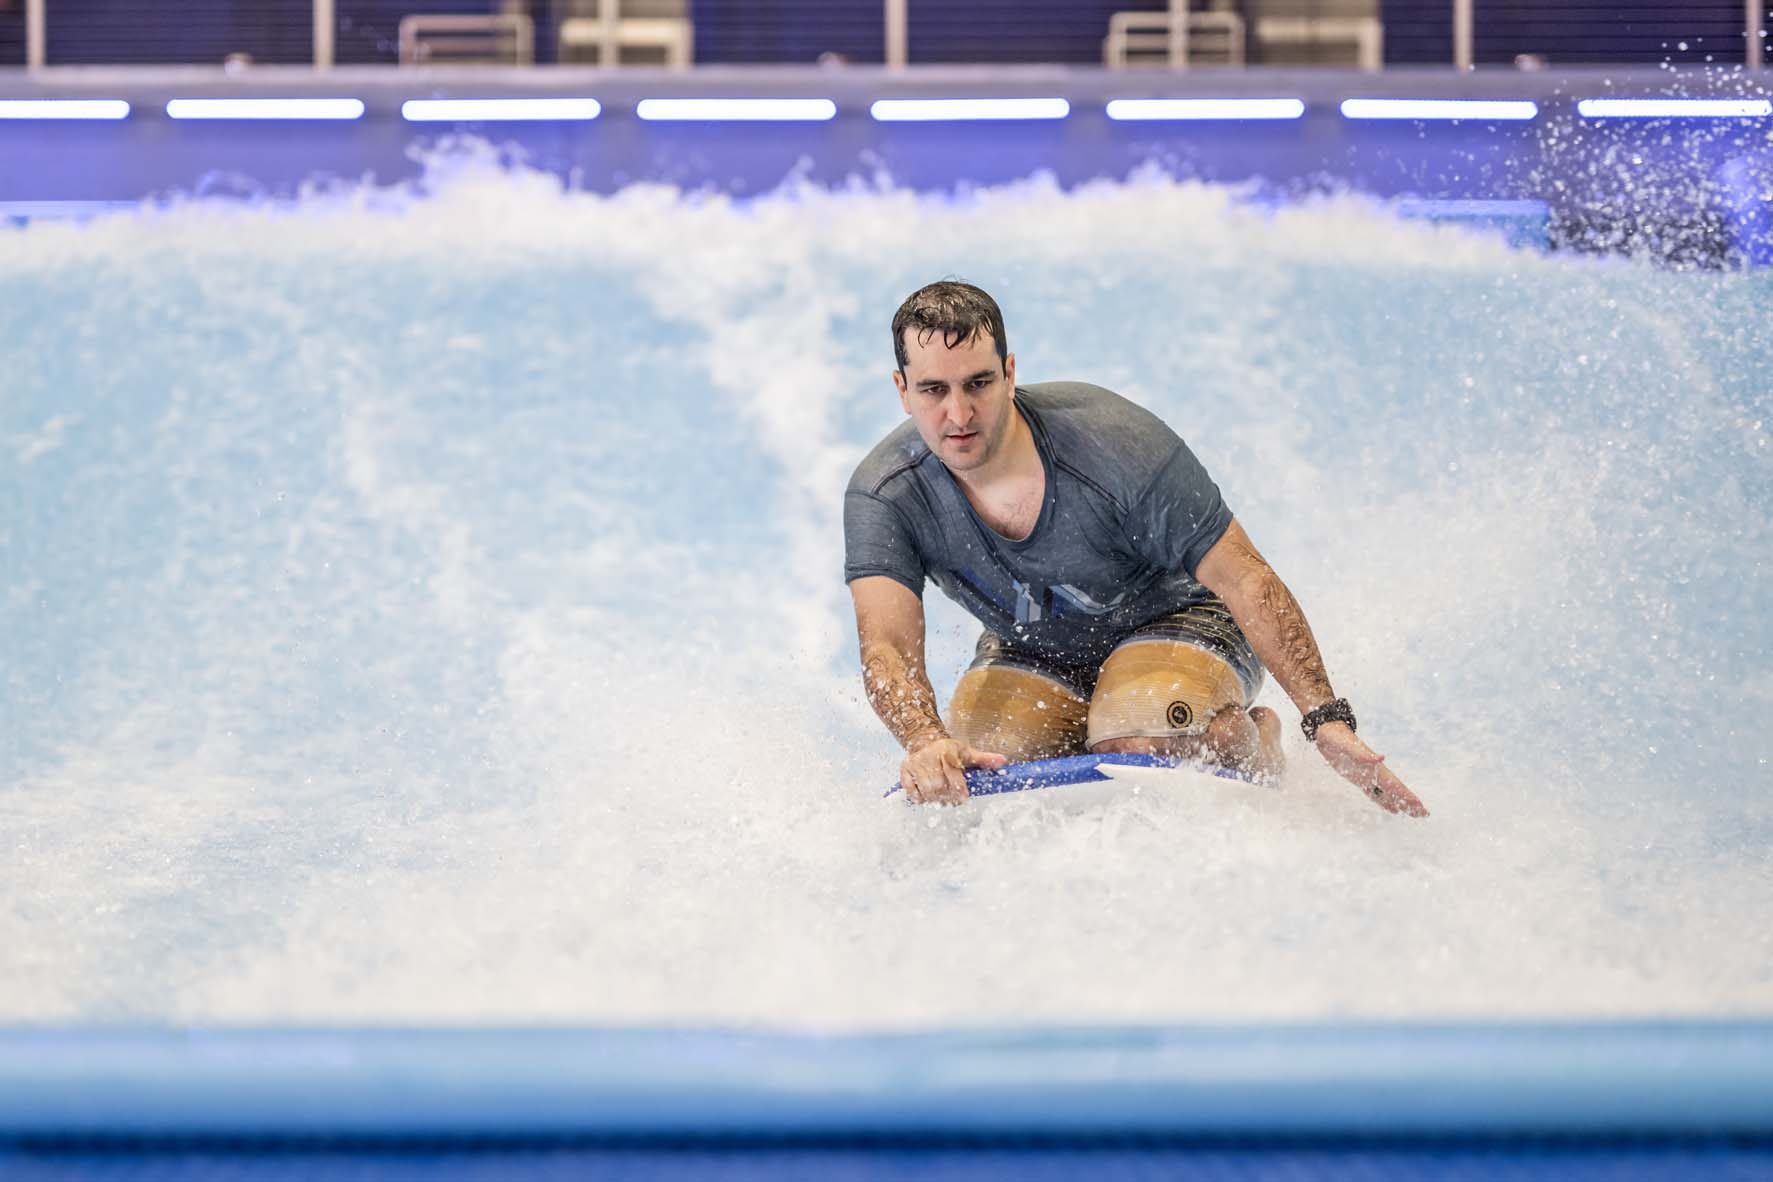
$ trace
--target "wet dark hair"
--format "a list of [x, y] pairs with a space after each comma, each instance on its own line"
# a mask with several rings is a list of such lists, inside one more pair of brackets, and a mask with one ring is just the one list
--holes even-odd
[[901, 374], [909, 360], [904, 335], [907, 330], [918, 331], [920, 344], [941, 332], [945, 347], [953, 348], [972, 340], [983, 331], [991, 336], [1001, 365], [1007, 357], [1007, 344], [1002, 312], [992, 297], [980, 288], [957, 280], [943, 280], [925, 286], [908, 297], [896, 312], [892, 322], [894, 353]]

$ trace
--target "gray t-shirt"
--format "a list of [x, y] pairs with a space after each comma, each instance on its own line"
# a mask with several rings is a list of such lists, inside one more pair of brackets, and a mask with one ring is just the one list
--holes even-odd
[[1119, 640], [1140, 626], [1213, 596], [1192, 576], [1199, 562], [1233, 520], [1214, 482], [1181, 438], [1153, 414], [1107, 389], [1082, 383], [1052, 382], [1018, 388], [1016, 404], [1029, 425], [1046, 474], [1044, 503], [1030, 536], [1017, 542], [996, 533], [977, 515], [951, 473], [923, 442], [910, 421], [895, 429], [858, 465], [845, 495], [846, 581], [873, 575], [890, 576], [921, 596], [926, 577], [1007, 643], [1072, 666], [1098, 666]]

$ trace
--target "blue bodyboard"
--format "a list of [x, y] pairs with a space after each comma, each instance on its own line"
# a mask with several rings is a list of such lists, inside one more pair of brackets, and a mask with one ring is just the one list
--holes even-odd
[[[1108, 781], [1113, 778], [1099, 769], [1106, 765], [1177, 769], [1183, 768], [1214, 776], [1253, 783], [1251, 777], [1230, 769], [1210, 768], [1149, 755], [1133, 754], [1084, 754], [1009, 764], [1001, 768], [971, 768], [964, 773], [970, 797], [989, 796], [1051, 787]], [[900, 785], [894, 785], [883, 795], [890, 796], [900, 791]]]

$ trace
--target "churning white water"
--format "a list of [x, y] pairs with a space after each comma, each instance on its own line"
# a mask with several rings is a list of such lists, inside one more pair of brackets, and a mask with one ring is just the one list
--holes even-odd
[[[1339, 199], [1262, 212], [1220, 189], [1153, 178], [1063, 192], [1039, 181], [950, 201], [891, 190], [790, 190], [745, 205], [642, 186], [609, 198], [564, 192], [546, 175], [475, 166], [427, 193], [322, 193], [285, 209], [208, 203], [0, 234], [0, 1020], [709, 1022], [824, 1027], [1363, 1016], [1748, 1013], [1773, 1009], [1773, 609], [1773, 274], [1675, 272], [1627, 262], [1537, 256]], [[908, 290], [949, 273], [981, 283], [1003, 302], [1024, 381], [1078, 378], [1120, 389], [1178, 427], [1304, 604], [1363, 731], [1434, 811], [1423, 823], [1384, 815], [1325, 770], [1290, 728], [1291, 775], [1275, 792], [1234, 784], [1066, 814], [1039, 802], [934, 814], [879, 800], [899, 756], [861, 697], [841, 566], [840, 491], [854, 461], [897, 420], [886, 321]], [[944, 691], [962, 667], [977, 629], [931, 591], [932, 655]]]

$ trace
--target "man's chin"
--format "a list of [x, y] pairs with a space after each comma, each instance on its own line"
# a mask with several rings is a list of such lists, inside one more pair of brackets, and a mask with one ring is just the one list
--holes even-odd
[[985, 458], [983, 449], [976, 446], [963, 450], [945, 448], [941, 454], [944, 464], [954, 471], [967, 471], [978, 467], [983, 463]]

